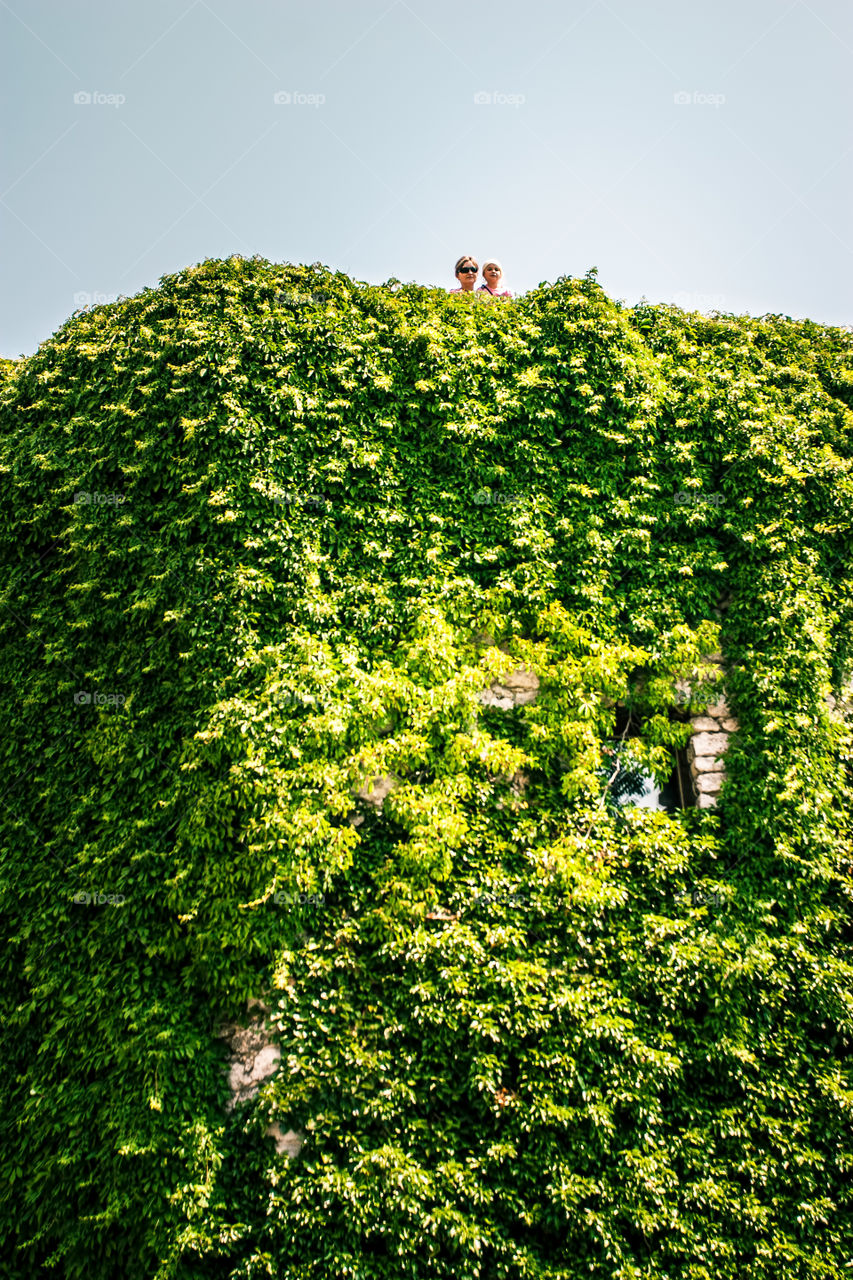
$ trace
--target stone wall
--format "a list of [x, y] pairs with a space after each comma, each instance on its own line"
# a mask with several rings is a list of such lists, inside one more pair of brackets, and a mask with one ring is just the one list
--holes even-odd
[[724, 757], [728, 742], [729, 734], [738, 729], [738, 723], [731, 715], [726, 701], [722, 699], [709, 707], [707, 711], [691, 720], [694, 732], [688, 750], [688, 759], [698, 807], [705, 808], [716, 806], [725, 775]]
[[[281, 1053], [267, 1026], [268, 1008], [261, 1000], [249, 1000], [248, 1022], [225, 1024], [218, 1033], [228, 1046], [229, 1111], [255, 1097], [263, 1083], [270, 1079], [279, 1065]], [[739, 727], [722, 695], [701, 714], [691, 718], [693, 733], [688, 750], [688, 757], [698, 808], [708, 808], [716, 805], [725, 775], [724, 757], [729, 735]], [[535, 702], [540, 686], [536, 675], [523, 667], [494, 682], [479, 694], [481, 705], [507, 710]], [[389, 776], [376, 776], [364, 780], [362, 786], [353, 789], [353, 796], [361, 803], [381, 810], [384, 801], [400, 780]], [[275, 1121], [267, 1126], [266, 1134], [274, 1139], [277, 1151], [291, 1159], [298, 1155], [304, 1140], [303, 1134], [291, 1129], [285, 1133]], [[718, 654], [707, 660], [714, 666], [713, 677], [722, 687], [722, 655]], [[523, 795], [528, 778], [519, 773], [511, 779], [513, 793]], [[690, 695], [690, 686], [679, 681], [679, 693], [686, 701]], [[349, 821], [358, 826], [364, 819], [356, 810], [349, 815]]]
[[[739, 728], [722, 693], [702, 714], [691, 717], [693, 733], [688, 749], [688, 761], [697, 808], [708, 808], [716, 806], [725, 776], [724, 757], [730, 734]], [[495, 681], [479, 695], [482, 705], [507, 710], [534, 702], [539, 691], [539, 681], [536, 675], [523, 668], [519, 668], [499, 681]], [[702, 673], [704, 679], [710, 678], [722, 688], [724, 676], [722, 654], [710, 655], [706, 662], [707, 671]], [[681, 696], [688, 702], [691, 692], [689, 684], [680, 681], [677, 686]]]
[[[696, 803], [699, 808], [716, 807], [725, 776], [724, 758], [730, 734], [738, 729], [738, 723], [731, 713], [722, 690], [724, 677], [722, 653], [709, 656], [705, 664], [711, 669], [704, 675], [717, 683], [721, 691], [716, 701], [700, 714], [691, 717], [692, 735], [687, 754]], [[679, 681], [679, 692], [689, 698], [690, 686]]]
[[[262, 1084], [272, 1077], [280, 1062], [281, 1052], [271, 1035], [267, 1026], [268, 1007], [261, 1000], [253, 999], [249, 1001], [249, 1015], [254, 1008], [258, 1010], [245, 1025], [237, 1023], [223, 1024], [218, 1034], [228, 1045], [228, 1081], [230, 1097], [226, 1105], [228, 1112], [256, 1096]], [[284, 1132], [276, 1121], [266, 1127], [266, 1134], [274, 1139], [277, 1151], [291, 1159], [298, 1155], [303, 1143], [303, 1136], [294, 1130]]]
[[534, 702], [539, 692], [539, 681], [537, 676], [525, 668], [518, 668], [500, 681], [494, 680], [488, 689], [482, 691], [479, 696], [481, 703], [485, 706], [508, 710]]

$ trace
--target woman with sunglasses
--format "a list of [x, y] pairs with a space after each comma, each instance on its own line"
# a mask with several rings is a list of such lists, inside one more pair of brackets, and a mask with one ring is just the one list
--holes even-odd
[[464, 255], [458, 259], [455, 268], [456, 277], [459, 282], [456, 288], [450, 290], [450, 292], [473, 293], [478, 271], [478, 265], [475, 259], [468, 255]]
[[500, 282], [503, 274], [501, 265], [496, 259], [488, 259], [484, 262], [483, 271], [484, 283], [477, 291], [494, 297], [510, 299], [514, 296], [509, 290], [500, 291]]

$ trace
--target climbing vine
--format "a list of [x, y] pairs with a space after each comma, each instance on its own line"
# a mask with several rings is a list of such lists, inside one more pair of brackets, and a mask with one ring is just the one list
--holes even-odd
[[[412, 285], [367, 286], [325, 269], [232, 259], [193, 266], [135, 297], [75, 314], [32, 358], [2, 366], [0, 454], [4, 485], [0, 659], [8, 700], [2, 743], [5, 1057], [0, 1232], [12, 1275], [174, 1280], [192, 1277], [377, 1278], [792, 1280], [844, 1276], [852, 1249], [850, 743], [853, 336], [809, 321], [686, 314], [673, 307], [613, 303], [593, 278], [557, 280], [505, 305], [481, 305]], [[723, 651], [727, 697], [738, 720], [719, 809], [660, 812], [618, 803], [608, 789], [618, 714], [639, 724], [630, 759], [662, 780], [690, 732], [685, 717], [718, 696], [706, 659]], [[249, 997], [266, 1000], [282, 1064], [253, 1100], [229, 1112], [220, 1024], [244, 1016]], [[508, 710], [482, 695], [522, 667], [539, 681], [535, 700]], [[305, 1139], [292, 1161], [264, 1135], [271, 1120]]]

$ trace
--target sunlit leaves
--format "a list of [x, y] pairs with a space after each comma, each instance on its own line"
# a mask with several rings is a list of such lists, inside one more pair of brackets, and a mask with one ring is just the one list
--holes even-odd
[[[561, 279], [503, 307], [477, 307], [420, 286], [369, 287], [328, 270], [234, 259], [199, 264], [136, 297], [76, 315], [29, 360], [3, 366], [2, 655], [6, 705], [5, 959], [7, 1230], [24, 1276], [55, 1266], [70, 1276], [411, 1277], [692, 1277], [824, 1280], [850, 1258], [850, 749], [843, 695], [851, 658], [851, 335], [802, 321], [686, 315], [674, 308], [612, 304], [593, 279]], [[720, 811], [658, 812], [607, 802], [617, 720], [637, 730], [618, 750], [662, 778], [696, 715], [720, 698], [718, 651], [737, 722]], [[283, 1065], [253, 1103], [230, 1115], [214, 1028], [261, 993], [270, 1002]], [[271, 1119], [307, 1139], [292, 1164], [263, 1135]], [[522, 668], [537, 679], [535, 700], [488, 695]]]

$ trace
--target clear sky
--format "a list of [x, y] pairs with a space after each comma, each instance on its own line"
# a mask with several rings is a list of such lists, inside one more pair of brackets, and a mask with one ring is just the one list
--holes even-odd
[[501, 258], [507, 287], [518, 291], [598, 266], [600, 283], [613, 297], [757, 314], [779, 312], [835, 324], [852, 322], [853, 238], [851, 162], [853, 107], [853, 3], [845, 0], [304, 0], [2, 0], [2, 307], [0, 355], [30, 354], [78, 305], [129, 295], [204, 257], [257, 253], [275, 261], [320, 262], [372, 283], [396, 278], [451, 287], [453, 262], [462, 253]]

